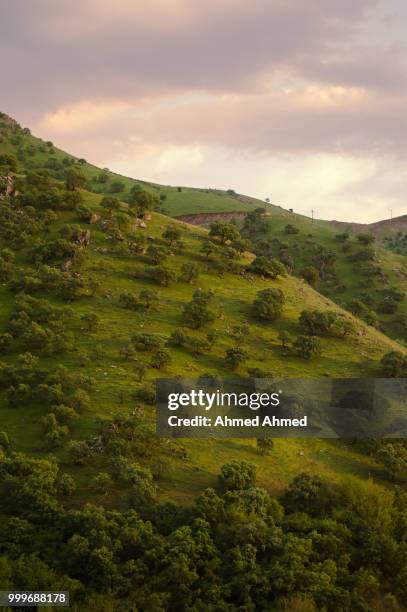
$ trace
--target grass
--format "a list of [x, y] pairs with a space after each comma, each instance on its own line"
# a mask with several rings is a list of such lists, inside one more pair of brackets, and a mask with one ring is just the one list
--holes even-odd
[[[177, 222], [182, 227], [184, 248], [180, 253], [168, 258], [168, 265], [179, 274], [182, 263], [195, 260], [204, 271], [194, 285], [180, 281], [166, 288], [157, 288], [150, 281], [130, 278], [131, 271], [142, 262], [142, 257], [128, 254], [122, 250], [119, 243], [112, 243], [97, 225], [91, 226], [91, 241], [84, 266], [84, 275], [95, 283], [97, 290], [94, 297], [85, 297], [71, 305], [75, 316], [70, 326], [75, 334], [75, 350], [57, 359], [69, 368], [92, 376], [95, 380], [91, 406], [72, 429], [70, 439], [82, 440], [98, 432], [97, 417], [104, 419], [120, 414], [130, 414], [135, 404], [130, 393], [139, 387], [130, 364], [119, 353], [135, 331], [157, 333], [165, 341], [174, 329], [182, 325], [181, 311], [197, 287], [213, 289], [215, 293], [214, 308], [218, 316], [213, 326], [219, 331], [219, 337], [212, 351], [197, 359], [185, 350], [170, 348], [172, 363], [160, 372], [149, 367], [147, 378], [184, 376], [195, 377], [208, 372], [227, 378], [231, 374], [225, 365], [224, 358], [227, 349], [238, 343], [231, 336], [232, 327], [246, 321], [250, 322], [250, 333], [241, 341], [248, 355], [247, 361], [236, 374], [245, 375], [247, 367], [258, 367], [277, 376], [298, 377], [363, 377], [379, 375], [379, 361], [383, 354], [393, 349], [403, 350], [394, 342], [379, 332], [340, 310], [338, 306], [296, 278], [288, 277], [273, 281], [265, 281], [258, 278], [247, 280], [237, 275], [227, 274], [220, 276], [214, 273], [199, 254], [200, 245], [206, 234], [205, 230]], [[253, 460], [258, 466], [260, 484], [272, 492], [279, 492], [298, 471], [318, 472], [332, 479], [351, 473], [361, 478], [383, 477], [378, 468], [371, 459], [348, 451], [340, 441], [318, 440], [279, 440], [271, 456], [259, 456], [252, 440], [182, 440], [189, 456], [185, 461], [175, 457], [168, 457], [168, 471], [160, 482], [160, 497], [187, 503], [206, 487], [215, 485], [220, 465], [234, 458]], [[298, 318], [303, 308], [331, 309], [340, 312], [353, 320], [357, 333], [348, 340], [329, 338], [322, 340], [323, 350], [321, 357], [311, 361], [283, 354], [277, 335], [282, 328], [293, 338], [300, 333]], [[39, 420], [45, 410], [37, 404], [24, 409], [10, 408], [3, 397], [1, 401], [1, 426], [11, 437], [15, 449], [40, 456], [50, 452], [44, 447]], [[258, 291], [271, 286], [280, 287], [285, 294], [286, 304], [281, 318], [273, 324], [262, 324], [251, 319], [250, 306]], [[71, 466], [64, 447], [54, 452], [66, 470], [70, 471], [78, 481], [79, 487], [72, 501], [75, 506], [90, 496], [89, 482], [94, 474], [109, 467], [102, 457], [87, 467], [79, 468]], [[129, 311], [120, 306], [119, 297], [124, 290], [137, 293], [144, 288], [156, 288], [159, 294], [158, 308], [150, 312]], [[155, 212], [146, 230], [136, 229], [152, 237], [160, 237], [167, 226], [175, 222]], [[13, 307], [14, 297], [4, 284], [0, 289], [0, 329], [4, 326]], [[80, 317], [87, 312], [98, 312], [100, 325], [95, 333], [85, 333]], [[64, 213], [52, 229], [51, 236], [65, 223], [79, 223], [74, 213]], [[121, 505], [124, 491], [114, 489], [104, 500], [107, 505]], [[86, 205], [98, 210], [99, 196], [85, 193]], [[91, 356], [91, 362], [83, 367], [79, 366], [83, 352]], [[203, 339], [207, 329], [189, 332]], [[155, 410], [147, 408], [148, 417], [153, 423]], [[44, 365], [51, 366], [55, 360], [41, 358]], [[149, 362], [150, 356], [140, 352], [140, 359]], [[242, 263], [251, 261], [253, 255], [247, 254]], [[6, 359], [12, 361], [17, 356], [14, 352]], [[95, 346], [101, 347], [101, 352], [95, 353]]]
[[[266, 237], [270, 239], [278, 239], [287, 245], [287, 250], [293, 258], [294, 262], [293, 274], [299, 276], [305, 267], [313, 265], [313, 247], [318, 246], [336, 253], [336, 259], [333, 268], [336, 277], [321, 279], [317, 286], [318, 291], [346, 309], [354, 298], [358, 298], [365, 292], [374, 300], [371, 308], [377, 312], [380, 329], [387, 335], [401, 342], [407, 342], [407, 298], [402, 300], [395, 314], [382, 313], [380, 306], [384, 287], [397, 287], [407, 296], [407, 257], [395, 254], [379, 246], [375, 245], [375, 264], [381, 268], [387, 280], [383, 281], [379, 277], [369, 282], [367, 287], [362, 285], [367, 282], [360, 264], [351, 262], [348, 258], [363, 248], [354, 236], [350, 238], [350, 252], [342, 252], [342, 245], [335, 237], [339, 233], [326, 222], [314, 221], [299, 215], [293, 215], [285, 211], [271, 210], [267, 219], [267, 230]], [[299, 230], [299, 234], [286, 234], [285, 227], [289, 223]], [[278, 258], [279, 249], [274, 245], [273, 252]], [[257, 238], [253, 238], [255, 245]]]
[[[147, 280], [133, 279], [129, 275], [142, 259], [124, 252], [117, 243], [113, 244], [97, 225], [91, 227], [92, 236], [84, 268], [84, 275], [93, 281], [97, 289], [94, 297], [83, 298], [72, 305], [75, 316], [70, 326], [75, 334], [75, 350], [58, 357], [58, 361], [72, 370], [91, 375], [96, 382], [91, 405], [71, 430], [70, 439], [84, 440], [98, 432], [97, 416], [107, 420], [117, 414], [130, 414], [135, 404], [130, 395], [138, 386], [131, 364], [123, 360], [119, 352], [135, 331], [146, 331], [160, 335], [165, 340], [175, 328], [182, 325], [181, 310], [197, 287], [210, 288], [215, 292], [215, 309], [218, 316], [213, 326], [219, 331], [219, 338], [211, 352], [197, 359], [185, 350], [171, 348], [172, 364], [161, 372], [148, 368], [147, 380], [153, 381], [156, 377], [197, 376], [205, 372], [225, 377], [231, 375], [224, 363], [225, 350], [238, 343], [231, 336], [232, 327], [249, 320], [251, 333], [242, 340], [249, 359], [237, 373], [244, 376], [248, 367], [258, 367], [276, 376], [297, 377], [366, 377], [379, 375], [379, 362], [383, 354], [391, 350], [404, 350], [397, 343], [343, 311], [340, 307], [296, 278], [288, 277], [277, 281], [249, 280], [232, 274], [216, 275], [198, 253], [206, 233], [203, 229], [182, 224], [184, 251], [168, 259], [168, 265], [178, 273], [185, 262], [196, 261], [204, 271], [194, 285], [178, 282], [167, 288], [158, 288]], [[363, 479], [373, 478], [388, 486], [385, 476], [374, 460], [349, 449], [343, 441], [277, 439], [271, 455], [259, 456], [253, 440], [182, 440], [189, 456], [184, 460], [171, 456], [167, 457], [167, 471], [159, 483], [161, 498], [187, 503], [206, 487], [215, 485], [220, 466], [232, 459], [246, 459], [257, 463], [260, 485], [277, 494], [298, 472], [307, 471], [338, 479], [351, 475]], [[284, 354], [278, 340], [278, 332], [283, 329], [294, 339], [300, 332], [298, 317], [304, 308], [333, 309], [353, 320], [356, 332], [351, 339], [323, 338], [321, 358], [310, 361]], [[166, 198], [162, 205], [173, 216], [196, 212], [223, 212], [253, 209], [260, 201], [233, 196], [224, 192], [153, 185], [109, 173], [109, 183], [120, 178], [126, 189], [118, 195], [123, 199], [136, 181]], [[304, 241], [310, 239], [329, 248], [338, 248], [333, 231], [326, 222], [315, 222], [267, 204], [270, 215], [268, 235], [279, 237], [299, 249], [295, 273], [308, 262]], [[0, 428], [9, 432], [14, 448], [37, 456], [48, 455], [39, 421], [45, 410], [39, 405], [11, 409], [2, 395], [0, 399]], [[50, 157], [59, 161], [70, 156], [56, 148], [47, 147], [43, 153], [44, 143], [30, 135], [8, 132], [0, 143], [1, 152], [25, 153], [24, 170], [43, 166]], [[271, 286], [280, 287], [285, 294], [286, 302], [282, 317], [273, 324], [261, 324], [251, 319], [250, 305], [258, 291]], [[88, 466], [80, 468], [71, 465], [64, 447], [53, 452], [66, 470], [74, 476], [79, 488], [70, 503], [77, 505], [95, 498], [90, 483], [96, 472], [110, 470], [103, 457], [98, 457]], [[119, 306], [119, 296], [124, 291], [138, 292], [144, 288], [156, 288], [159, 294], [158, 310], [143, 313], [126, 310]], [[392, 283], [405, 287], [405, 259], [380, 250], [378, 256]], [[344, 305], [357, 292], [359, 279], [344, 257], [339, 257], [338, 272], [348, 285], [348, 289], [340, 298]], [[13, 308], [14, 296], [4, 283], [0, 288], [0, 331], [2, 331]], [[155, 212], [144, 233], [158, 238], [172, 221], [169, 217]], [[79, 316], [96, 311], [102, 321], [96, 333], [85, 333]], [[125, 492], [116, 486], [99, 503], [120, 507], [124, 504]], [[92, 188], [101, 191], [103, 186], [94, 180], [101, 170], [85, 162], [82, 167]], [[63, 213], [52, 229], [53, 234], [65, 223], [79, 223], [74, 213]], [[100, 194], [84, 192], [85, 204], [99, 211]], [[287, 236], [283, 230], [288, 221], [300, 229], [300, 236]], [[87, 366], [80, 365], [83, 352], [92, 357]], [[12, 362], [18, 354], [16, 349], [11, 355], [2, 356], [2, 360]], [[42, 358], [43, 366], [54, 365], [55, 360]], [[153, 423], [155, 410], [147, 408], [148, 417]], [[203, 339], [207, 329], [191, 333]], [[20, 256], [15, 265], [22, 269], [25, 264]], [[139, 357], [148, 363], [150, 357], [142, 352]], [[386, 331], [393, 332], [390, 319], [386, 324]], [[252, 256], [247, 253], [242, 263], [251, 261]], [[329, 294], [329, 287], [322, 285], [320, 289]], [[62, 303], [43, 295], [55, 304]], [[31, 146], [34, 154], [27, 153]]]

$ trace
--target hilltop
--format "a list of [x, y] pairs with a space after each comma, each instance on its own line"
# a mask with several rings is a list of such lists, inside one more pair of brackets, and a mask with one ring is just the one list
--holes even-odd
[[370, 233], [382, 240], [388, 236], [392, 236], [401, 231], [407, 231], [407, 215], [402, 215], [390, 219], [386, 219], [376, 222], [368, 224], [349, 222], [336, 221], [336, 220], [329, 221], [329, 223], [338, 229], [344, 231], [348, 231], [356, 234], [361, 233]]
[[166, 186], [127, 177], [113, 172], [106, 168], [102, 169], [89, 163], [85, 159], [76, 157], [56, 147], [52, 142], [43, 140], [32, 135], [28, 128], [21, 128], [17, 122], [3, 113], [0, 113], [0, 141], [1, 151], [14, 155], [18, 160], [20, 169], [24, 171], [42, 168], [46, 168], [54, 178], [62, 180], [68, 167], [73, 164], [79, 164], [82, 171], [86, 177], [87, 189], [95, 193], [115, 195], [121, 199], [126, 200], [133, 185], [139, 185], [158, 196], [160, 202], [159, 211], [169, 216], [175, 217], [193, 212], [224, 212], [249, 211], [255, 209], [256, 203], [249, 198], [245, 198], [236, 194], [233, 190], [225, 191], [209, 188], [192, 188], [180, 186]]

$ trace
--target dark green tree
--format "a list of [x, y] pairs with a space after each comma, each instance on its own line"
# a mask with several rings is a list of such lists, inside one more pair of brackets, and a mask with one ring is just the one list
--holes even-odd
[[279, 317], [283, 309], [285, 299], [282, 290], [275, 288], [270, 288], [258, 292], [257, 296], [252, 305], [252, 313], [255, 318], [266, 321], [272, 321]]

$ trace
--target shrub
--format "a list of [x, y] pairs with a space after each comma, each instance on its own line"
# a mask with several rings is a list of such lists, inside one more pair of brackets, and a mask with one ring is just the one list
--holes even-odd
[[125, 361], [133, 360], [137, 359], [137, 352], [135, 348], [132, 344], [128, 344], [123, 347], [121, 347], [119, 352], [122, 357], [123, 357]]
[[337, 316], [331, 327], [331, 331], [333, 335], [337, 336], [346, 337], [350, 335], [354, 332], [354, 326], [352, 322], [348, 319], [343, 316]]
[[319, 340], [314, 336], [299, 336], [294, 342], [292, 346], [297, 355], [305, 359], [310, 359], [316, 355], [320, 354], [321, 349]]
[[62, 404], [54, 407], [53, 411], [56, 417], [59, 424], [66, 425], [71, 425], [78, 420], [79, 417], [78, 414], [74, 408]]
[[367, 305], [359, 299], [355, 298], [350, 302], [349, 309], [351, 313], [363, 319], [367, 323], [374, 326], [377, 325], [377, 318], [376, 314], [373, 310], [369, 309]]
[[395, 442], [397, 443], [387, 443], [379, 449], [376, 455], [377, 459], [383, 463], [387, 469], [392, 480], [401, 482], [405, 482], [407, 479], [407, 449], [403, 444]]
[[273, 448], [274, 446], [274, 442], [272, 438], [268, 436], [263, 436], [265, 437], [259, 438], [257, 440], [257, 448], [260, 454], [262, 455], [269, 454]]
[[8, 333], [4, 333], [0, 334], [0, 353], [6, 353], [10, 350], [12, 342], [12, 336]]
[[287, 224], [284, 230], [286, 234], [290, 234], [294, 235], [299, 233], [299, 229], [295, 227], [291, 224]]
[[209, 234], [211, 237], [218, 238], [221, 244], [225, 244], [229, 241], [237, 240], [240, 236], [239, 231], [236, 226], [230, 223], [224, 223], [217, 221], [211, 224]]
[[120, 181], [113, 181], [110, 186], [110, 192], [113, 193], [119, 193], [124, 191], [125, 187], [125, 186], [124, 182]]
[[149, 277], [160, 285], [166, 287], [176, 280], [176, 275], [174, 271], [163, 265], [158, 265], [149, 269], [148, 274]]
[[379, 310], [384, 313], [387, 314], [394, 314], [398, 309], [399, 304], [398, 301], [393, 298], [389, 296], [386, 296], [383, 300], [379, 306]]
[[268, 371], [263, 370], [257, 367], [250, 367], [252, 368], [248, 368], [247, 372], [251, 378], [260, 378], [258, 379], [270, 378], [272, 377], [272, 373]]
[[279, 317], [281, 314], [285, 300], [283, 292], [279, 289], [274, 288], [270, 288], [258, 292], [257, 296], [252, 305], [252, 311], [255, 318], [267, 321], [272, 321]]
[[8, 434], [4, 431], [0, 431], [0, 448], [7, 449], [10, 447], [10, 442]]
[[250, 240], [239, 238], [234, 240], [231, 244], [231, 247], [240, 255], [241, 255], [246, 251], [250, 251], [252, 248], [252, 244]]
[[91, 209], [84, 205], [79, 205], [76, 209], [79, 219], [82, 221], [89, 223], [92, 217], [93, 213]]
[[255, 486], [256, 476], [256, 466], [250, 462], [234, 460], [222, 466], [220, 475], [218, 476], [221, 487], [224, 491], [243, 490], [249, 489]]
[[154, 404], [156, 400], [156, 392], [154, 387], [150, 384], [146, 384], [133, 393], [133, 397], [134, 399], [150, 405]]
[[236, 347], [232, 347], [234, 348], [227, 349], [226, 354], [225, 360], [226, 364], [230, 369], [234, 370], [238, 369], [236, 368], [247, 359], [247, 353], [242, 348]]
[[149, 257], [151, 261], [155, 265], [162, 264], [166, 259], [168, 255], [168, 250], [164, 246], [152, 244], [148, 246], [146, 253], [147, 257]]
[[181, 272], [181, 278], [185, 281], [191, 283], [198, 278], [200, 271], [200, 269], [198, 265], [192, 262], [190, 262], [182, 265]]
[[140, 306], [146, 310], [147, 310], [151, 309], [158, 300], [158, 296], [156, 292], [151, 290], [146, 289], [140, 291], [138, 299], [139, 303]]
[[312, 336], [326, 336], [330, 331], [337, 318], [337, 314], [330, 311], [322, 311], [315, 309], [313, 310], [305, 310], [301, 312], [299, 319], [300, 326], [305, 333]]
[[163, 238], [169, 245], [171, 247], [173, 243], [179, 241], [182, 235], [182, 232], [180, 228], [175, 226], [168, 226], [165, 231], [164, 231], [162, 236]]
[[197, 329], [214, 321], [215, 319], [215, 313], [210, 309], [209, 305], [212, 298], [213, 293], [201, 290], [197, 290], [193, 295], [192, 300], [184, 306], [182, 316], [185, 323], [192, 328]]
[[94, 486], [97, 491], [105, 493], [112, 484], [112, 480], [110, 476], [107, 472], [100, 472], [93, 478], [93, 482]]
[[133, 364], [133, 370], [137, 380], [140, 382], [142, 381], [145, 375], [147, 370], [147, 366], [142, 362], [138, 360], [135, 360]]
[[319, 515], [327, 511], [333, 504], [335, 500], [334, 492], [327, 483], [322, 480], [319, 476], [313, 476], [303, 473], [295, 477], [290, 484], [283, 497], [283, 504], [289, 512], [305, 512], [312, 516]]
[[167, 366], [168, 366], [171, 361], [171, 357], [169, 353], [169, 352], [164, 349], [160, 349], [153, 354], [151, 360], [151, 366], [157, 369], [161, 369]]
[[99, 316], [95, 313], [88, 313], [81, 316], [81, 320], [83, 321], [86, 326], [88, 332], [95, 332], [99, 326], [100, 320]]
[[68, 450], [69, 456], [72, 462], [77, 465], [86, 465], [89, 461], [92, 453], [90, 447], [86, 441], [72, 441], [69, 445]]
[[57, 483], [57, 490], [60, 495], [67, 496], [71, 495], [77, 488], [75, 480], [70, 475], [65, 473], [60, 476]]
[[182, 347], [186, 345], [188, 341], [188, 335], [185, 331], [185, 330], [181, 328], [176, 328], [172, 333], [168, 340], [168, 344], [173, 346]]
[[350, 237], [348, 232], [342, 232], [344, 233], [337, 234], [336, 233], [335, 238], [338, 242], [345, 243], [349, 240]]
[[391, 351], [384, 355], [381, 361], [383, 371], [386, 377], [395, 378], [402, 378], [407, 377], [407, 356], [397, 351]]
[[308, 266], [302, 270], [301, 275], [308, 283], [310, 286], [314, 287], [318, 284], [319, 278], [319, 273], [317, 269], [313, 266]]
[[289, 344], [290, 338], [288, 333], [284, 330], [280, 330], [278, 334], [278, 338], [281, 344], [281, 346], [284, 350], [286, 349], [288, 344]]
[[55, 414], [51, 413], [46, 416], [42, 417], [41, 421], [47, 442], [53, 447], [60, 446], [68, 434], [68, 427], [59, 425], [57, 420]]
[[364, 245], [370, 245], [374, 243], [375, 239], [374, 235], [373, 235], [369, 233], [361, 233], [357, 235], [357, 238], [358, 242]]
[[138, 310], [139, 308], [139, 302], [138, 297], [134, 294], [128, 291], [126, 291], [120, 295], [119, 300], [120, 305], [124, 308], [132, 310]]
[[257, 256], [253, 262], [248, 266], [247, 271], [272, 279], [276, 279], [280, 276], [285, 276], [286, 270], [283, 264], [279, 261], [275, 259], [270, 259], [264, 256]]
[[161, 344], [161, 340], [158, 336], [151, 334], [143, 332], [139, 332], [132, 336], [131, 340], [134, 346], [140, 350], [148, 351], [149, 352], [155, 350], [159, 348]]
[[134, 475], [132, 479], [132, 486], [129, 495], [129, 500], [130, 504], [133, 508], [141, 510], [150, 508], [156, 496], [156, 489], [151, 472], [148, 468], [140, 468]]
[[211, 347], [209, 342], [203, 338], [190, 337], [188, 341], [188, 347], [191, 352], [195, 357], [199, 357], [209, 351]]

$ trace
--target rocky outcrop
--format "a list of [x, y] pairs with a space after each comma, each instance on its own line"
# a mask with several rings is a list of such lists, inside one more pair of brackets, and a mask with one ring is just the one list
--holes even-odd
[[14, 181], [12, 176], [8, 175], [3, 175], [5, 176], [0, 175], [0, 199], [4, 197], [9, 195], [13, 195], [14, 191]]

